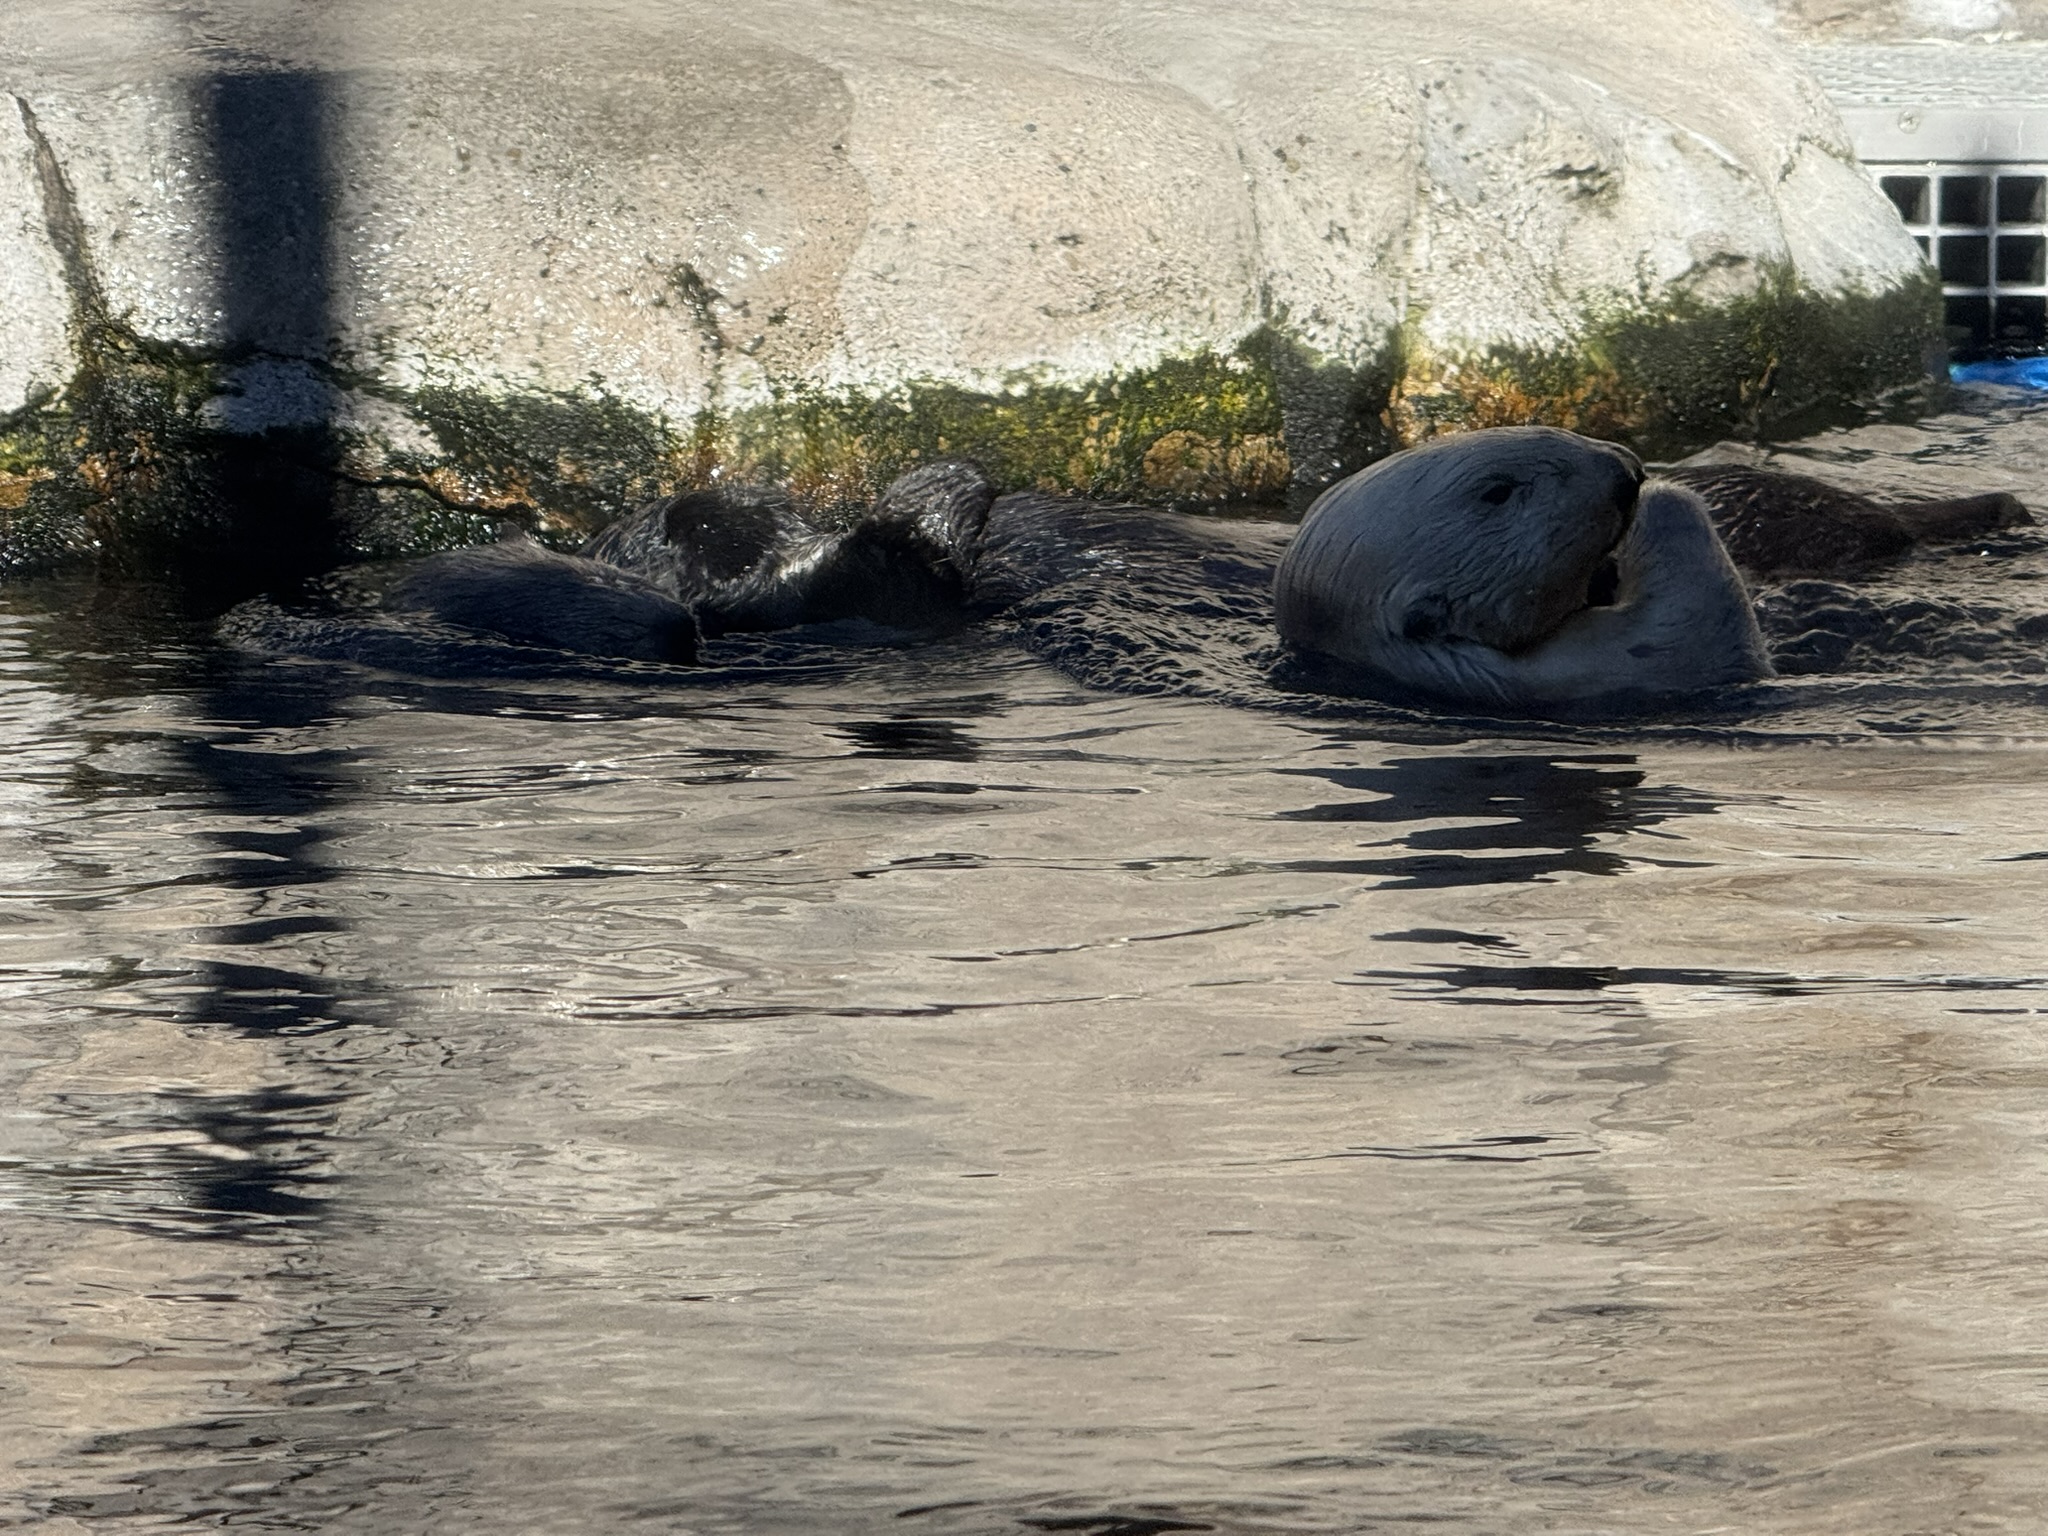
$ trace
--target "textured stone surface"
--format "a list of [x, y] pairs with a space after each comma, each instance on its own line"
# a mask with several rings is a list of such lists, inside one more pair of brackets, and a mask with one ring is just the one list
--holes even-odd
[[0, 412], [21, 407], [38, 385], [51, 390], [69, 378], [76, 364], [67, 333], [68, 308], [61, 265], [50, 243], [45, 225], [34, 160], [23, 120], [13, 101], [0, 112], [0, 318]]
[[2027, 38], [2048, 38], [2048, 0], [1733, 0], [1737, 6], [1759, 24], [1792, 40], [1828, 43], [1889, 43], [1930, 41], [2003, 41]]
[[[1263, 334], [1308, 366], [1441, 378], [1492, 349], [1571, 355], [1599, 313], [1732, 303], [1773, 284], [1823, 301], [1918, 282], [1918, 254], [1851, 158], [1836, 114], [1807, 74], [1722, 0], [1661, 0], [1654, 17], [1600, 0], [1039, 1], [1024, 7], [951, 0], [635, 0], [185, 4], [135, 0], [16, 0], [0, 11], [0, 85], [28, 108], [69, 188], [107, 316], [128, 334], [243, 363], [208, 420], [244, 430], [310, 418], [361, 424], [365, 385], [389, 407], [436, 386], [488, 398], [550, 393], [620, 401], [674, 427], [818, 395], [876, 397], [917, 387], [1012, 395], [1031, 386], [1088, 389], [1180, 359], [1236, 356]], [[0, 129], [0, 413], [74, 367], [27, 119], [12, 101]], [[1136, 488], [1274, 479], [1273, 421], [1147, 453], [1185, 420], [1120, 425], [1147, 438], [1074, 449], [1081, 483], [1114, 457]], [[1296, 481], [1330, 477], [1350, 453], [1289, 404], [1287, 449]], [[1700, 387], [1721, 388], [1764, 361], [1739, 357]]]
[[1986, 45], [1935, 43], [1816, 43], [1799, 45], [1795, 54], [1843, 108], [1903, 104], [1974, 109], [2012, 107], [2040, 109], [2048, 100], [2048, 41], [2029, 40]]

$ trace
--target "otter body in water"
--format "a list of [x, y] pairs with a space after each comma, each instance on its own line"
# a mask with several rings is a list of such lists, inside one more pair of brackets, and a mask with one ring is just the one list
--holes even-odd
[[1960, 498], [1883, 504], [1810, 477], [1737, 465], [1680, 465], [1665, 472], [1665, 477], [1691, 489], [1706, 503], [1725, 546], [1738, 568], [1754, 578], [1833, 577], [1864, 572], [1896, 561], [1922, 545], [1962, 542], [2026, 525], [2033, 521], [2018, 499], [2005, 492]]
[[1674, 695], [1772, 675], [1750, 598], [1698, 498], [1675, 484], [1643, 481], [1640, 463], [1623, 449], [1548, 427], [1519, 427], [1445, 438], [1382, 461], [1326, 491], [1311, 508], [1275, 576], [1276, 624], [1284, 642], [1334, 660], [1401, 689], [1459, 701], [1520, 708], [1570, 704], [1611, 694]]
[[1687, 469], [1649, 482], [1628, 451], [1556, 429], [1523, 426], [1448, 437], [1388, 458], [1324, 492], [1283, 554], [1278, 531], [1226, 527], [1142, 508], [1110, 508], [1027, 492], [1000, 497], [976, 465], [940, 460], [900, 476], [857, 523], [834, 531], [810, 526], [777, 491], [720, 486], [650, 504], [603, 530], [573, 557], [521, 540], [416, 561], [384, 589], [384, 608], [518, 641], [588, 655], [687, 662], [702, 638], [815, 624], [927, 633], [1002, 614], [1061, 661], [1116, 652], [1113, 686], [1172, 686], [1179, 662], [1164, 656], [1192, 626], [1251, 655], [1273, 634], [1342, 687], [1519, 710], [1683, 694], [1773, 675], [1743, 574], [1852, 569], [1894, 557], [1919, 539], [1962, 536], [2028, 519], [2010, 496], [1886, 508], [1812, 481], [1744, 468]]
[[494, 634], [514, 642], [620, 659], [689, 664], [697, 659], [698, 627], [693, 612], [670, 591], [618, 565], [550, 550], [520, 534], [496, 544], [448, 552], [411, 563], [382, 591], [382, 606], [395, 613], [424, 615], [457, 628]]

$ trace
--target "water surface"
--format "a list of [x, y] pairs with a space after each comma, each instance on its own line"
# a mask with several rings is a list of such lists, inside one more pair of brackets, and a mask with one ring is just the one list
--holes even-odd
[[926, 646], [757, 653], [697, 676], [619, 669], [460, 680], [237, 652], [131, 591], [46, 585], [0, 595], [0, 1525], [75, 1532], [196, 1526], [335, 1531], [900, 1533], [1157, 1532], [2032, 1532], [2048, 1499], [2048, 955], [2048, 727], [2025, 669], [1791, 684], [1793, 702], [1620, 727], [1513, 725], [1089, 689], [994, 632]]

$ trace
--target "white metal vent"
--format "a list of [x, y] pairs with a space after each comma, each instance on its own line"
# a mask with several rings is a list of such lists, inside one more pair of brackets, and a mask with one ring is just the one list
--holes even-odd
[[1859, 159], [1883, 187], [1940, 275], [1952, 348], [1960, 360], [2048, 352], [2043, 320], [2048, 274], [2044, 272], [2044, 186], [2048, 186], [2048, 43], [2013, 41], [1996, 43], [1823, 44], [1796, 50], [1838, 105]]
[[1940, 275], [1953, 350], [1961, 357], [2041, 352], [2048, 344], [2048, 163], [1987, 165], [1982, 163], [1906, 164], [1875, 162], [1867, 164]]

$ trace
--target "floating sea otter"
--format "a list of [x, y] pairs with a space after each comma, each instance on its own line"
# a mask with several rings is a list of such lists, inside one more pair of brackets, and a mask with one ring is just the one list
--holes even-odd
[[[1288, 647], [1335, 664], [1349, 685], [1512, 709], [1570, 706], [1615, 695], [1672, 696], [1773, 675], [1750, 595], [1715, 525], [1718, 514], [1753, 575], [1842, 567], [1894, 557], [1920, 538], [1967, 537], [2029, 519], [2009, 496], [1890, 510], [1815, 482], [1743, 468], [1681, 471], [1681, 480], [1648, 480], [1627, 450], [1548, 427], [1511, 427], [1450, 437], [1389, 457], [1324, 492], [1271, 573], [1271, 621]], [[1210, 570], [1239, 596], [1269, 569], [1240, 546], [1205, 548], [1200, 523], [1135, 508], [1105, 509], [1028, 492], [999, 498], [977, 466], [941, 460], [901, 476], [852, 528], [814, 530], [777, 493], [739, 486], [694, 492], [646, 507], [597, 534], [580, 555], [557, 554], [525, 539], [417, 561], [385, 591], [385, 608], [582, 654], [688, 662], [701, 637], [849, 621], [919, 631], [1021, 608], [1080, 569], [1117, 569], [1146, 538], [1183, 570]]]
[[1678, 485], [1644, 481], [1639, 461], [1625, 450], [1552, 428], [1517, 427], [1446, 438], [1382, 461], [1330, 489], [1313, 505], [1275, 574], [1276, 625], [1283, 640], [1405, 689], [1454, 700], [1519, 707], [1566, 704], [1618, 693], [1668, 695], [1763, 678], [1772, 673], [1747, 589], [1716, 534], [1704, 502]]
[[848, 529], [822, 531], [805, 524], [786, 497], [768, 488], [740, 485], [695, 491], [650, 504], [603, 529], [577, 555], [559, 554], [521, 535], [495, 545], [451, 551], [411, 563], [382, 594], [385, 609], [579, 654], [687, 663], [695, 660], [700, 638], [856, 620], [898, 630], [934, 629], [961, 623], [976, 599], [985, 523], [995, 492], [978, 466], [950, 459], [914, 470], [894, 481], [865, 517]]

